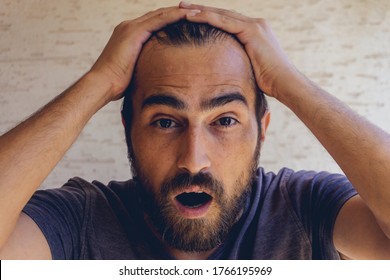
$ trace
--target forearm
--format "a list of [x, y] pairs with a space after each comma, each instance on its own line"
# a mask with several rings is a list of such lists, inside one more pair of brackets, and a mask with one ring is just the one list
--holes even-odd
[[342, 169], [372, 212], [386, 234], [390, 236], [390, 181], [389, 171], [390, 165], [390, 136], [385, 132], [367, 121], [337, 99], [320, 88], [298, 73], [291, 79], [289, 84], [283, 90], [278, 92], [277, 98], [294, 112], [314, 134]]
[[11, 232], [23, 208], [34, 192], [60, 160], [79, 134], [87, 122], [93, 115], [97, 111], [108, 102], [107, 98], [110, 88], [110, 84], [105, 84], [91, 74], [88, 74], [31, 117], [7, 133], [0, 137], [0, 248]]

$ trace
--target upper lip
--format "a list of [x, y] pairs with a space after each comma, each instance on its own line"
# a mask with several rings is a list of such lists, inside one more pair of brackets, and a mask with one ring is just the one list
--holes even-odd
[[211, 196], [212, 197], [211, 193], [210, 191], [203, 188], [197, 185], [192, 185], [175, 192], [171, 195], [174, 197], [178, 197], [177, 196], [183, 193], [205, 193]]

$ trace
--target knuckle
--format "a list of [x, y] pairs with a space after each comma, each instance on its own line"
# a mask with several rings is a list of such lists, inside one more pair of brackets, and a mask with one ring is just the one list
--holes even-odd
[[158, 17], [159, 17], [163, 18], [167, 16], [167, 12], [165, 11], [161, 11], [158, 13]]
[[124, 21], [122, 22], [114, 28], [114, 33], [120, 36], [122, 36], [119, 34], [125, 34], [130, 31], [133, 27], [133, 22], [131, 21]]
[[114, 29], [114, 33], [120, 32], [124, 27], [124, 25], [127, 23], [124, 22], [122, 22], [118, 24]]
[[160, 8], [156, 10], [158, 18], [159, 17], [166, 17], [168, 14], [168, 10], [165, 8]]
[[224, 24], [230, 21], [230, 18], [229, 17], [225, 15], [221, 15], [220, 19], [223, 24]]
[[266, 20], [262, 18], [257, 18], [256, 17], [255, 22], [261, 26], [265, 27], [267, 24]]

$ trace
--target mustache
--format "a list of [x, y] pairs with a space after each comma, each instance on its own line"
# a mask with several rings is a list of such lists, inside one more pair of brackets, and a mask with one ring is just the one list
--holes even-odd
[[211, 195], [212, 193], [214, 198], [218, 198], [223, 196], [224, 192], [223, 183], [214, 178], [211, 174], [207, 173], [198, 173], [194, 175], [187, 173], [180, 173], [169, 179], [163, 182], [161, 189], [161, 194], [164, 196], [168, 196], [172, 192], [176, 192], [185, 191], [185, 189], [191, 186], [196, 185], [203, 189], [209, 191]]

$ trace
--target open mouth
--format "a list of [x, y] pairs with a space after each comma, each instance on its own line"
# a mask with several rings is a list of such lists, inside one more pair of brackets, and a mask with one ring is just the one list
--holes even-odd
[[182, 205], [185, 207], [190, 208], [197, 208], [202, 206], [208, 203], [212, 200], [211, 196], [204, 192], [185, 192], [176, 196], [176, 200]]
[[207, 213], [213, 199], [212, 196], [204, 192], [182, 192], [174, 198], [176, 207], [181, 214], [185, 217], [190, 219], [204, 217]]

